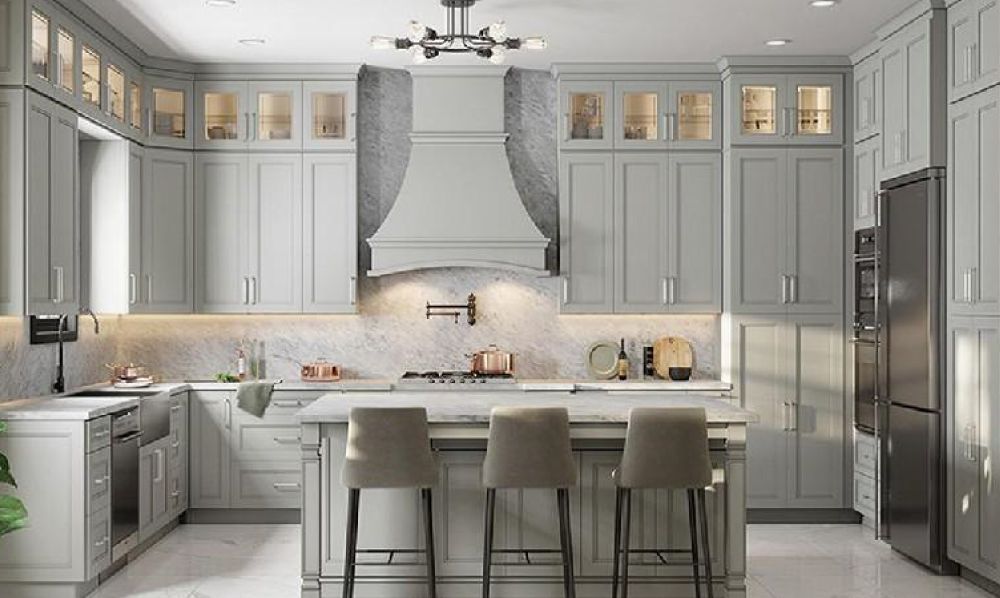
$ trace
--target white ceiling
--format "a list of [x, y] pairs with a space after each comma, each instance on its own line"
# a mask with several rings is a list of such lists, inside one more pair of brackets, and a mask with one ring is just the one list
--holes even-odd
[[[806, 0], [483, 0], [471, 11], [474, 28], [499, 19], [506, 20], [511, 36], [543, 35], [549, 42], [549, 50], [538, 52], [521, 51], [510, 55], [509, 64], [545, 69], [553, 62], [676, 62], [713, 61], [724, 55], [770, 54], [807, 55], [847, 55], [872, 40], [874, 30], [907, 7], [914, 0], [844, 0], [832, 9], [812, 9]], [[437, 0], [238, 0], [233, 8], [208, 7], [203, 0], [83, 0], [151, 55], [201, 62], [357, 62], [398, 67], [409, 62], [406, 52], [370, 50], [368, 43], [372, 34], [404, 36], [406, 23], [412, 18], [443, 31], [444, 13]], [[784, 37], [794, 42], [783, 48], [765, 48], [764, 40]], [[265, 46], [243, 46], [237, 41], [244, 38], [266, 38]], [[438, 62], [461, 62], [461, 57], [445, 57]]]

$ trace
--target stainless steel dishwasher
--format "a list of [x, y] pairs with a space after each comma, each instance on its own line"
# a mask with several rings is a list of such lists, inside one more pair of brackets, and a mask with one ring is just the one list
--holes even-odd
[[139, 515], [139, 447], [142, 434], [140, 430], [140, 409], [136, 407], [112, 415], [112, 444], [111, 448], [112, 468], [112, 495], [111, 499], [112, 515], [112, 560], [116, 561], [137, 545], [138, 541]]

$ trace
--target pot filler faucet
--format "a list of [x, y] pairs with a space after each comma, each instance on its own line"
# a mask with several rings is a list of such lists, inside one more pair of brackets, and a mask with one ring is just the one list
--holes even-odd
[[[57, 394], [65, 393], [64, 364], [64, 335], [68, 314], [64, 314], [59, 317], [57, 332], [58, 356], [56, 378], [52, 386], [52, 393]], [[79, 315], [88, 315], [93, 320], [94, 326], [94, 335], [100, 334], [100, 323], [93, 311], [89, 309], [82, 309]]]

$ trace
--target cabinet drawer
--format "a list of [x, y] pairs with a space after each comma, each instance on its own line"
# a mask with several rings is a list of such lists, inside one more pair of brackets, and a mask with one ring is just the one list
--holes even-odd
[[111, 442], [111, 416], [106, 416], [101, 418], [96, 419], [86, 422], [86, 452], [90, 453], [105, 447], [109, 447]]
[[855, 461], [854, 466], [855, 472], [860, 472], [866, 474], [872, 478], [876, 477], [878, 457], [877, 444], [874, 437], [860, 433], [855, 433]]
[[252, 421], [239, 421], [234, 430], [233, 443], [232, 447], [234, 456], [251, 460], [298, 460], [300, 456], [301, 432], [301, 426], [284, 423], [271, 423], [266, 420]]
[[265, 417], [273, 412], [276, 414], [289, 414], [293, 415], [316, 400], [321, 396], [328, 393], [324, 391], [275, 391], [272, 396], [272, 400], [266, 413]]
[[854, 490], [854, 509], [866, 517], [873, 519], [876, 518], [877, 508], [877, 492], [874, 479], [855, 473], [853, 486]]
[[87, 579], [91, 579], [102, 572], [110, 566], [112, 554], [111, 537], [111, 509], [108, 507], [87, 517], [86, 534]]
[[86, 471], [87, 487], [87, 513], [93, 513], [110, 508], [111, 496], [111, 480], [112, 474], [111, 451], [110, 446], [87, 455], [87, 467]]
[[298, 462], [280, 461], [274, 462], [234, 463], [232, 490], [233, 494], [232, 507], [237, 508], [301, 508], [301, 466]]

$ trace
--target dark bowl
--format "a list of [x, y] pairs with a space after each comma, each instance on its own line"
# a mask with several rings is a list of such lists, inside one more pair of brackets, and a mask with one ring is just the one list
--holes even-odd
[[687, 381], [690, 379], [692, 372], [692, 368], [688, 367], [671, 367], [668, 371], [670, 379], [674, 381]]

